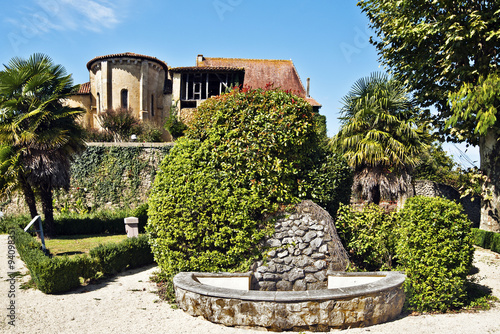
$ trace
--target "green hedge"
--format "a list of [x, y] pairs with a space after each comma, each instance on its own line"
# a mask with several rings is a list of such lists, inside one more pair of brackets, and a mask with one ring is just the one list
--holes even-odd
[[473, 240], [474, 244], [480, 247], [491, 250], [497, 253], [500, 253], [500, 233], [497, 233], [489, 231], [482, 230], [477, 228], [472, 229], [473, 236]]
[[66, 292], [80, 286], [80, 276], [84, 279], [94, 278], [99, 271], [106, 275], [116, 273], [128, 268], [139, 267], [153, 262], [153, 257], [145, 235], [125, 240], [118, 244], [101, 245], [91, 250], [91, 256], [59, 257], [50, 257], [45, 255], [41, 248], [41, 244], [28, 233], [12, 224], [8, 232], [13, 236], [18, 253], [28, 268], [31, 276], [38, 289], [45, 293], [50, 294]]
[[443, 198], [430, 198], [418, 196], [407, 199], [404, 207], [398, 214], [398, 240], [396, 250], [396, 255], [399, 263], [404, 266], [407, 277], [405, 287], [409, 308], [418, 311], [443, 311], [463, 307], [467, 298], [466, 286], [467, 276], [472, 265], [474, 249], [472, 243], [471, 222], [463, 212], [461, 205]]
[[134, 268], [153, 263], [154, 262], [152, 253], [148, 244], [148, 239], [146, 235], [141, 235], [136, 238], [129, 238], [118, 244], [112, 244], [100, 245], [97, 247], [90, 250], [90, 256], [95, 260], [99, 270], [105, 274], [114, 274], [122, 271], [127, 268]]

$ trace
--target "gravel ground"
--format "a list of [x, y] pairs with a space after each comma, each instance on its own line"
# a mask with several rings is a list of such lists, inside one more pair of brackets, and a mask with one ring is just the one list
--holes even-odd
[[[230, 333], [248, 334], [261, 332], [250, 330], [226, 327], [211, 323], [203, 319], [192, 317], [180, 310], [171, 308], [169, 304], [159, 301], [155, 293], [155, 285], [148, 279], [157, 268], [152, 266], [128, 271], [104, 282], [80, 288], [70, 293], [58, 295], [46, 295], [35, 289], [21, 290], [18, 281], [15, 285], [15, 297], [9, 297], [10, 282], [8, 282], [7, 235], [0, 235], [0, 302], [0, 333], [160, 333], [187, 333], [191, 334]], [[500, 303], [496, 303], [492, 310], [468, 313], [410, 316], [403, 317], [391, 322], [364, 328], [348, 329], [339, 332], [346, 333], [451, 333], [455, 334], [490, 333], [500, 333]], [[475, 254], [474, 266], [479, 270], [475, 275], [480, 284], [491, 288], [494, 295], [500, 298], [500, 255], [487, 250], [477, 248]], [[15, 301], [15, 326], [10, 325], [7, 308], [12, 300]], [[16, 270], [26, 270], [21, 260], [16, 258]]]

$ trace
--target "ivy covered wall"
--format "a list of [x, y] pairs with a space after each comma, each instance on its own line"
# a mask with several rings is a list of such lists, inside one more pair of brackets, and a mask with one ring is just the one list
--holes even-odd
[[[76, 212], [80, 213], [95, 210], [115, 208], [133, 208], [147, 201], [151, 186], [154, 180], [158, 166], [172, 146], [168, 145], [141, 145], [137, 146], [125, 145], [113, 145], [95, 144], [88, 146], [87, 150], [75, 160], [71, 167], [71, 185], [69, 191], [59, 190], [54, 192], [54, 204], [55, 212]], [[19, 194], [14, 194], [11, 198], [0, 204], [0, 210], [7, 214], [17, 214], [27, 212], [26, 205]]]

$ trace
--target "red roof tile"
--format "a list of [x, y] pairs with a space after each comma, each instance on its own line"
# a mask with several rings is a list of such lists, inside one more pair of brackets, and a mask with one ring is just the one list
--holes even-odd
[[87, 83], [80, 84], [78, 91], [74, 94], [79, 95], [85, 95], [90, 94], [90, 82], [85, 82]]
[[244, 71], [246, 70], [242, 67], [198, 67], [194, 66], [196, 67], [181, 67], [169, 68], [169, 71], [174, 72], [210, 72], [215, 72], [219, 71], [222, 72], [226, 71], [230, 72], [239, 71]]
[[292, 61], [288, 60], [249, 59], [233, 58], [214, 58], [204, 57], [200, 55], [197, 61], [197, 67], [231, 67], [244, 68], [245, 72], [244, 85], [253, 88], [265, 88], [269, 83], [284, 90], [289, 90], [301, 97], [305, 97], [306, 93], [299, 76]]
[[94, 58], [87, 63], [87, 67], [89, 71], [90, 70], [93, 63], [99, 60], [109, 59], [112, 58], [119, 58], [123, 57], [132, 58], [142, 59], [154, 61], [161, 65], [164, 69], [166, 71], [168, 71], [168, 67], [166, 63], [162, 61], [155, 57], [144, 55], [128, 52], [124, 53], [112, 54], [108, 55], [100, 56]]

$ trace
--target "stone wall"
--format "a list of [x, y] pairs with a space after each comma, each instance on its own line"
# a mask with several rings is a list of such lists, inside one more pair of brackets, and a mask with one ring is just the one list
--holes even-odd
[[265, 243], [271, 248], [265, 260], [255, 263], [253, 267], [254, 277], [253, 290], [282, 291], [292, 290], [299, 291], [325, 288], [327, 284], [327, 270], [343, 271], [348, 265], [348, 256], [337, 234], [333, 219], [325, 210], [311, 201], [305, 201], [296, 206], [296, 211], [277, 220], [275, 224], [275, 233]]
[[180, 273], [174, 277], [174, 283], [177, 305], [191, 316], [200, 316], [209, 321], [227, 326], [233, 326], [275, 331], [291, 330], [296, 331], [328, 331], [332, 329], [342, 329], [354, 327], [364, 327], [388, 321], [397, 317], [400, 313], [404, 304], [405, 296], [402, 286], [405, 276], [397, 272], [378, 272], [376, 273], [360, 273], [360, 275], [381, 275], [386, 276], [375, 283], [336, 289], [327, 289], [311, 291], [249, 291], [221, 288], [199, 283], [196, 279], [196, 273]]
[[472, 222], [474, 227], [479, 227], [481, 210], [480, 205], [481, 201], [480, 198], [468, 196], [460, 199], [460, 193], [454, 188], [450, 186], [426, 180], [418, 180], [414, 182], [415, 194], [416, 196], [435, 197], [441, 197], [458, 202], [463, 205], [464, 211]]

